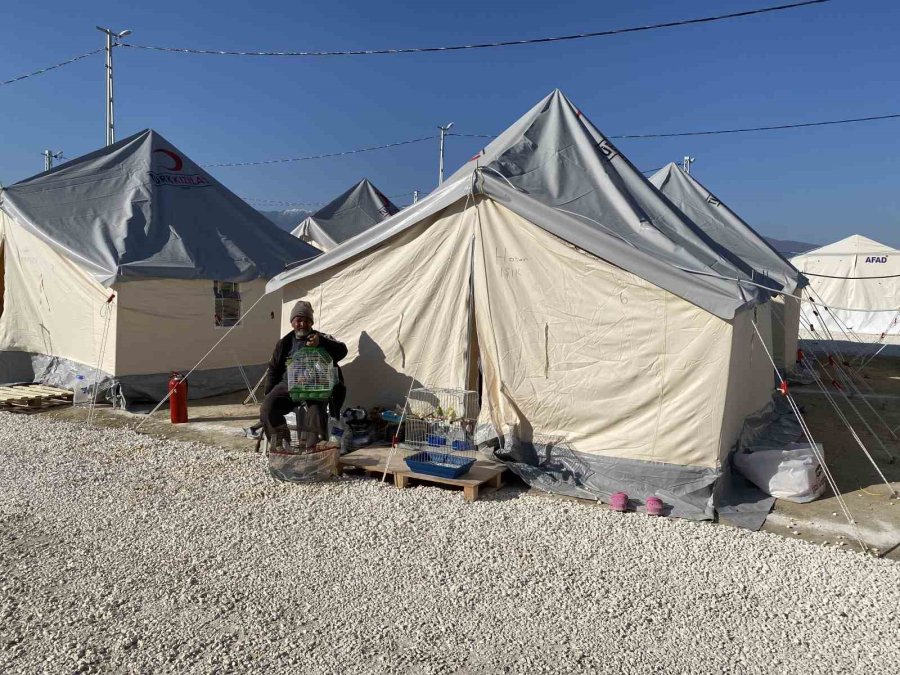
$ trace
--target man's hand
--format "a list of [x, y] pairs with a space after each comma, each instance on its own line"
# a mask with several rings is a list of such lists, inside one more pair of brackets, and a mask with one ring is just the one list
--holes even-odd
[[315, 333], [310, 336], [307, 339], [306, 345], [309, 347], [318, 347], [320, 342], [318, 333]]

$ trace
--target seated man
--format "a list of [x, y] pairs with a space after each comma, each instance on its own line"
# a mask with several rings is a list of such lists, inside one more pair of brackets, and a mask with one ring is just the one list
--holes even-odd
[[[265, 388], [265, 398], [260, 407], [260, 419], [273, 446], [278, 450], [290, 450], [290, 433], [284, 416], [299, 406], [290, 397], [287, 382], [286, 360], [299, 349], [306, 347], [320, 347], [330, 355], [337, 368], [338, 380], [329, 402], [334, 416], [338, 417], [346, 392], [341, 371], [337, 364], [348, 352], [346, 345], [332, 337], [313, 330], [314, 316], [311, 304], [301, 300], [296, 303], [291, 311], [290, 322], [293, 330], [278, 341], [268, 366]], [[298, 434], [307, 433], [307, 447], [314, 446], [316, 441], [322, 439], [327, 440], [328, 435], [326, 406], [324, 401], [306, 401], [306, 419], [302, 420], [298, 414], [297, 426]], [[309, 435], [315, 436], [315, 440], [309, 439]]]

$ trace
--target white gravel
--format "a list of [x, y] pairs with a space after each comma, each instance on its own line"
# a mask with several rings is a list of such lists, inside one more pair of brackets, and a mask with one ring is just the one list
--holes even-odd
[[138, 672], [143, 673], [567, 672], [780, 673], [897, 673], [900, 660], [900, 565], [854, 553], [724, 527], [614, 513], [592, 506], [505, 491], [473, 504], [465, 504], [460, 493], [431, 487], [397, 490], [370, 479], [351, 478], [320, 485], [276, 485], [266, 476], [263, 457], [195, 444], [161, 440], [122, 429], [92, 429], [35, 416], [0, 415], [0, 673]]

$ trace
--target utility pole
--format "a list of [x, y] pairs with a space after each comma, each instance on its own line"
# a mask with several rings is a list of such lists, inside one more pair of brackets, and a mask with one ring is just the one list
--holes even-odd
[[694, 162], [696, 158], [688, 156], [684, 156], [682, 163], [682, 169], [690, 176], [690, 165]]
[[44, 171], [49, 171], [53, 166], [53, 161], [62, 157], [64, 152], [60, 151], [55, 153], [48, 149], [42, 153], [44, 160]]
[[105, 66], [106, 82], [106, 96], [105, 100], [106, 112], [106, 145], [109, 146], [115, 142], [114, 112], [114, 91], [113, 68], [113, 48], [119, 45], [118, 39], [131, 34], [132, 30], [124, 30], [120, 32], [115, 32], [108, 28], [97, 26], [96, 28], [106, 35], [106, 62]]
[[451, 122], [445, 126], [439, 126], [440, 134], [439, 159], [439, 186], [443, 183], [444, 169], [444, 150], [445, 136], [454, 123]]

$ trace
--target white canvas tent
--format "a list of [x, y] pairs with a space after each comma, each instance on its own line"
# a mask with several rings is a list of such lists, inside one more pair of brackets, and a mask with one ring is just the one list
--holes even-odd
[[[0, 375], [2, 381], [37, 381], [71, 387], [79, 374], [91, 380], [102, 354], [101, 379], [118, 381], [127, 400], [162, 398], [170, 370], [188, 371], [241, 315], [263, 296], [265, 280], [282, 271], [289, 262], [312, 257], [319, 252], [277, 228], [155, 132], [150, 129], [12, 186], [0, 192], [0, 240], [2, 247], [3, 302], [0, 317]], [[280, 332], [279, 300], [267, 297], [190, 378], [192, 398], [244, 387], [238, 364], [257, 377]]]
[[[842, 240], [813, 250], [791, 259], [792, 263], [810, 278], [810, 297], [828, 309], [819, 308], [819, 315], [835, 339], [852, 341], [858, 337], [867, 342], [895, 341], [900, 334], [900, 251], [860, 235], [853, 235]], [[804, 327], [801, 337], [813, 337]], [[815, 325], [820, 338], [823, 330], [821, 326]]]
[[785, 371], [791, 370], [795, 367], [800, 315], [800, 301], [795, 297], [808, 283], [805, 277], [771, 246], [767, 241], [694, 177], [675, 164], [670, 163], [650, 177], [650, 182], [716, 242], [732, 251], [753, 268], [753, 281], [782, 292], [773, 299], [772, 308], [773, 356], [779, 368]]
[[[350, 405], [402, 405], [411, 383], [470, 389], [478, 387], [479, 363], [483, 379], [480, 429], [494, 429], [503, 446], [499, 453], [516, 471], [543, 489], [594, 498], [622, 489], [638, 500], [657, 493], [680, 516], [699, 518], [711, 516], [711, 491], [746, 419], [770, 403], [773, 373], [753, 321], [765, 337], [770, 334], [767, 294], [756, 286], [721, 278], [720, 269], [738, 274], [729, 258], [692, 235], [691, 226], [668, 212], [646, 180], [634, 182], [635, 190], [612, 176], [636, 171], [610, 144], [611, 153], [599, 152], [576, 111], [560, 92], [553, 92], [486, 150], [488, 167], [463, 169], [423, 200], [308, 263], [281, 274], [267, 285], [268, 292], [282, 291], [284, 322], [294, 301], [304, 297], [316, 307], [318, 326], [347, 342], [350, 351], [343, 365]], [[522, 191], [494, 166], [514, 166], [505, 146], [513, 147], [520, 167], [533, 159], [556, 175], [561, 161], [574, 165], [561, 149], [578, 145], [584, 160], [577, 165], [602, 174], [604, 181], [581, 173], [582, 187], [591, 187], [596, 203], [613, 205], [600, 222]]]
[[305, 242], [323, 251], [329, 250], [342, 242], [363, 232], [384, 219], [398, 212], [398, 208], [367, 179], [363, 179], [355, 185], [302, 221], [291, 233]]

